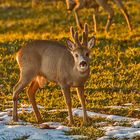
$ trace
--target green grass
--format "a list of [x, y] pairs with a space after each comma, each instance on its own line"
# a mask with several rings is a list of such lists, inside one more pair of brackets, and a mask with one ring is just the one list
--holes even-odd
[[[99, 26], [100, 30], [98, 34], [96, 34], [97, 42], [91, 53], [91, 75], [89, 80], [87, 81], [85, 93], [86, 97], [86, 103], [88, 110], [94, 110], [97, 112], [127, 116], [134, 116], [139, 118], [139, 113], [133, 109], [140, 107], [140, 46], [138, 45], [140, 42], [140, 23], [139, 19], [140, 11], [140, 5], [138, 0], [127, 0], [126, 5], [132, 20], [133, 30], [131, 33], [129, 32], [124, 19], [116, 5], [114, 5], [115, 11], [114, 23], [111, 27], [108, 36], [103, 31], [107, 14], [102, 9], [99, 18]], [[69, 27], [72, 26], [77, 29], [74, 18], [71, 14], [69, 21], [67, 18], [66, 6], [64, 2], [50, 3], [46, 5], [43, 2], [38, 8], [32, 8], [31, 2], [26, 0], [22, 1], [16, 0], [6, 0], [0, 4], [0, 110], [4, 110], [6, 108], [11, 106], [6, 103], [12, 99], [12, 90], [19, 77], [19, 69], [15, 59], [16, 52], [23, 46], [26, 41], [37, 39], [56, 39], [65, 44], [65, 38], [70, 37], [69, 31]], [[50, 82], [45, 88], [38, 91], [37, 96], [37, 103], [44, 106], [46, 110], [53, 109], [66, 108], [63, 96], [60, 90], [60, 87]], [[69, 134], [83, 134], [88, 135], [91, 139], [95, 139], [103, 134], [93, 123], [88, 127], [83, 127], [80, 125], [82, 121], [75, 118], [76, 123], [75, 124], [76, 128], [72, 130]], [[89, 24], [90, 36], [93, 36], [93, 29], [92, 14], [93, 10], [87, 10], [85, 9], [81, 11], [80, 15], [82, 23], [86, 22]], [[41, 112], [45, 121], [57, 121], [66, 123], [66, 119], [67, 113], [48, 114], [47, 112]], [[122, 105], [129, 102], [133, 103], [133, 107], [127, 110], [106, 110], [105, 107], [112, 105]], [[73, 89], [72, 92], [72, 99], [73, 107], [79, 107], [80, 105], [77, 95]], [[19, 95], [19, 103], [29, 103], [25, 90]], [[35, 122], [35, 118], [23, 113], [20, 117], [31, 122]]]
[[14, 139], [12, 140], [27, 140], [29, 136], [22, 136], [22, 137]]

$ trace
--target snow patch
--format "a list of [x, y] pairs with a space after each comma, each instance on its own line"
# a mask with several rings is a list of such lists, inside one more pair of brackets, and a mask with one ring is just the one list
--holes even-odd
[[105, 108], [117, 109], [128, 109], [130, 107], [126, 106], [108, 106]]
[[42, 140], [54, 140], [59, 139], [57, 140], [61, 139], [66, 140], [70, 140], [73, 138], [69, 136], [66, 136], [64, 131], [62, 129], [56, 130], [58, 129], [42, 129], [36, 128], [31, 125], [23, 126], [19, 125], [13, 126], [4, 125], [0, 125], [0, 140], [7, 139], [11, 139], [11, 140], [13, 139], [20, 138], [24, 136], [28, 136], [28, 140], [33, 140], [37, 139]]
[[[96, 116], [105, 118], [110, 120], [117, 121], [136, 121], [139, 120], [135, 118], [125, 117], [120, 116], [116, 115], [110, 115], [98, 113], [93, 112], [89, 111], [87, 111], [88, 116], [91, 117], [95, 117]], [[73, 109], [73, 114], [76, 116], [82, 117], [83, 115], [83, 111], [80, 109]]]
[[140, 111], [140, 109], [138, 108], [136, 108], [135, 111]]
[[73, 137], [73, 139], [82, 139], [89, 138], [87, 136], [79, 135], [75, 135], [71, 137]]
[[[11, 117], [8, 112], [12, 111], [11, 107], [10, 109], [6, 109], [5, 111], [1, 112], [0, 113], [0, 140], [6, 139], [10, 139], [10, 140], [23, 137], [23, 136], [27, 136], [28, 138], [28, 140], [36, 140], [34, 139], [45, 140], [69, 140], [83, 138], [88, 138], [85, 136], [77, 135], [71, 136], [67, 136], [65, 135], [65, 131], [69, 131], [71, 129], [68, 127], [64, 126], [60, 123], [56, 122], [51, 122], [43, 123], [55, 128], [57, 129], [43, 129], [37, 128], [31, 124], [27, 122], [20, 121], [15, 125], [6, 125], [11, 121]], [[97, 139], [100, 140], [108, 140], [112, 138], [120, 139], [120, 140], [125, 138], [129, 139], [133, 139], [135, 137], [140, 136], [140, 120], [139, 120], [136, 118], [124, 117], [116, 115], [110, 115], [92, 112], [91, 111], [87, 111], [88, 116], [91, 117], [96, 117], [94, 116], [102, 117], [107, 119], [112, 120], [116, 122], [116, 125], [120, 125], [121, 122], [127, 121], [132, 125], [131, 127], [115, 126], [106, 126], [109, 125], [108, 122], [104, 122], [96, 123], [96, 125], [98, 125], [102, 128], [99, 128], [105, 131], [105, 136]], [[77, 108], [79, 109], [73, 108], [75, 109], [72, 109], [74, 115], [81, 117], [83, 116], [83, 112], [82, 109]], [[22, 112], [24, 110], [23, 109], [28, 112], [32, 111], [32, 107], [30, 106], [24, 106], [23, 104], [22, 108], [20, 108], [18, 109], [18, 113]], [[49, 110], [51, 111], [49, 112], [58, 111], [60, 110]], [[68, 110], [64, 109], [59, 111], [66, 111]], [[41, 106], [38, 107], [40, 108], [45, 109]]]
[[[8, 112], [13, 110], [9, 109], [6, 109], [4, 112], [0, 112], [0, 140], [6, 139], [7, 140], [11, 140], [21, 138], [24, 136], [28, 137], [28, 140], [46, 140], [72, 140], [73, 138], [73, 136], [67, 136], [65, 135], [65, 131], [69, 131], [71, 129], [68, 127], [64, 126], [60, 123], [56, 122], [49, 122], [45, 123], [47, 124], [51, 127], [57, 128], [55, 129], [43, 129], [37, 128], [30, 123], [21, 121], [20, 119], [20, 121], [16, 123], [12, 123], [11, 121], [12, 119], [12, 117], [8, 115]], [[19, 108], [18, 111], [19, 114], [23, 108]], [[28, 108], [30, 107], [26, 107], [24, 108]], [[78, 138], [78, 136], [75, 137]], [[12, 124], [11, 126], [10, 123]]]
[[104, 134], [107, 135], [97, 139], [98, 140], [104, 140], [111, 139], [115, 138], [120, 140], [125, 138], [130, 139], [131, 139], [135, 137], [140, 136], [140, 128], [125, 127], [121, 126], [109, 126], [101, 128], [101, 129], [107, 132]]
[[140, 120], [133, 122], [132, 125], [134, 128], [140, 128]]
[[4, 117], [2, 116], [7, 115], [7, 112], [0, 112], [0, 117]]
[[[120, 140], [123, 139], [133, 139], [135, 137], [140, 136], [140, 120], [139, 120], [136, 118], [124, 117], [116, 115], [110, 115], [98, 113], [93, 112], [89, 111], [87, 111], [88, 116], [90, 117], [94, 117], [96, 116], [106, 118], [106, 119], [116, 121], [118, 125], [121, 121], [122, 122], [128, 121], [132, 126], [131, 127], [115, 126], [107, 126], [103, 127], [104, 126], [105, 122], [99, 123], [100, 127], [102, 127], [102, 128], [99, 129], [106, 131], [105, 132], [105, 136], [102, 137], [97, 139], [98, 140], [107, 140], [115, 138]], [[77, 116], [82, 117], [83, 115], [83, 111], [80, 109], [73, 109], [73, 114]], [[97, 124], [98, 126], [98, 123]]]
[[123, 105], [128, 106], [132, 106], [134, 104], [130, 103], [126, 103]]

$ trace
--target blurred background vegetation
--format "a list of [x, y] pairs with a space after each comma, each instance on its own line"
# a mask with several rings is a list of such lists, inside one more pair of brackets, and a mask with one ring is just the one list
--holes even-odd
[[[124, 115], [125, 116], [136, 116], [140, 119], [140, 113], [134, 109], [140, 107], [140, 9], [140, 5], [139, 0], [124, 0], [125, 5], [130, 15], [133, 28], [133, 32], [129, 32], [125, 21], [120, 11], [114, 3], [111, 3], [115, 10], [115, 15], [113, 21], [113, 23], [107, 36], [104, 32], [104, 28], [107, 18], [107, 13], [102, 9], [100, 9], [99, 24], [100, 31], [95, 35], [97, 39], [96, 44], [91, 53], [91, 75], [89, 80], [87, 81], [85, 93], [86, 97], [86, 103], [88, 110], [92, 110], [103, 113]], [[32, 0], [0, 0], [0, 110], [4, 109], [12, 106], [7, 102], [12, 100], [12, 88], [17, 83], [19, 76], [19, 69], [15, 59], [16, 53], [24, 44], [26, 42], [30, 40], [41, 39], [53, 39], [58, 40], [63, 43], [65, 43], [65, 38], [70, 37], [69, 31], [69, 27], [72, 26], [77, 30], [75, 20], [73, 14], [69, 14], [69, 20], [67, 17], [66, 5], [65, 1], [50, 1], [48, 2], [42, 1], [36, 6], [32, 6]], [[66, 106], [59, 86], [58, 86], [53, 83], [48, 83], [45, 88], [38, 91], [36, 99], [38, 103], [46, 108], [46, 110], [51, 109], [66, 108]], [[94, 35], [92, 17], [93, 9], [84, 9], [79, 13], [82, 23], [87, 22], [89, 26], [90, 36]], [[115, 105], [123, 105], [126, 103], [130, 103], [134, 104], [130, 108], [121, 110], [117, 109], [106, 109], [106, 106]], [[80, 105], [78, 98], [74, 89], [72, 89], [72, 93], [73, 107], [79, 107]], [[26, 89], [20, 95], [19, 102], [29, 104], [26, 94]], [[67, 115], [60, 115], [59, 117], [65, 118]], [[45, 116], [44, 112], [41, 113]]]

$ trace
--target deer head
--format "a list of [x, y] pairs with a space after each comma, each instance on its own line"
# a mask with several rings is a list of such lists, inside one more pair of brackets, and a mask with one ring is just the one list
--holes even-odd
[[79, 33], [74, 31], [73, 27], [70, 28], [71, 35], [74, 41], [72, 41], [68, 39], [67, 39], [66, 43], [67, 41], [67, 46], [68, 46], [70, 51], [73, 56], [75, 64], [75, 69], [76, 67], [78, 71], [84, 73], [82, 72], [86, 72], [89, 68], [89, 55], [90, 51], [93, 47], [95, 44], [95, 37], [91, 37], [88, 41], [88, 25], [86, 24], [85, 23], [84, 28], [82, 39], [82, 42], [80, 42], [78, 34]]

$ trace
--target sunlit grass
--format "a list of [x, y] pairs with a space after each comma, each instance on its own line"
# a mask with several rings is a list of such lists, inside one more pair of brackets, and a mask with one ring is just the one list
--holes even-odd
[[[99, 33], [96, 34], [96, 44], [91, 53], [91, 74], [90, 78], [86, 84], [86, 88], [85, 92], [86, 98], [86, 103], [88, 110], [93, 110], [97, 112], [127, 116], [132, 117], [134, 116], [139, 118], [139, 112], [134, 110], [140, 107], [140, 44], [140, 28], [139, 24], [140, 6], [138, 0], [129, 0], [125, 2], [132, 20], [133, 30], [131, 33], [129, 32], [124, 19], [118, 8], [114, 4], [115, 12], [114, 22], [107, 36], [103, 31], [106, 21], [105, 22], [107, 14], [101, 9], [99, 20]], [[69, 27], [72, 26], [77, 29], [73, 15], [71, 14], [69, 20], [67, 17], [66, 5], [62, 2], [50, 3], [49, 4], [41, 3], [37, 8], [32, 8], [31, 2], [26, 0], [24, 1], [7, 0], [0, 4], [0, 110], [3, 110], [8, 107], [12, 107], [11, 105], [7, 105], [7, 101], [12, 100], [12, 90], [19, 77], [19, 69], [15, 59], [16, 52], [29, 40], [42, 39], [53, 39], [58, 40], [63, 43], [65, 43], [65, 38], [70, 37], [69, 31]], [[44, 106], [46, 110], [52, 109], [67, 108], [62, 94], [59, 87], [52, 83], [45, 86], [45, 88], [38, 91], [37, 95], [37, 103]], [[78, 118], [75, 118], [77, 128], [73, 129], [69, 134], [79, 134], [88, 135], [90, 138], [95, 139], [104, 133], [96, 127], [93, 123], [88, 127], [81, 127], [82, 120]], [[58, 121], [67, 124], [66, 118], [67, 112], [48, 114], [45, 110], [42, 114], [45, 121]], [[90, 30], [90, 38], [93, 34], [93, 27], [92, 16], [93, 10], [87, 10], [85, 9], [81, 11], [80, 16], [82, 23], [87, 22]], [[122, 105], [129, 102], [133, 103], [133, 107], [127, 110], [106, 110], [105, 107], [112, 105]], [[79, 107], [80, 105], [76, 92], [72, 89], [72, 101], [73, 107]], [[19, 103], [29, 103], [25, 90], [19, 95]], [[35, 117], [25, 113], [19, 117], [27, 121], [35, 122]], [[96, 122], [93, 119], [91, 122]], [[105, 121], [101, 119], [100, 121]]]

